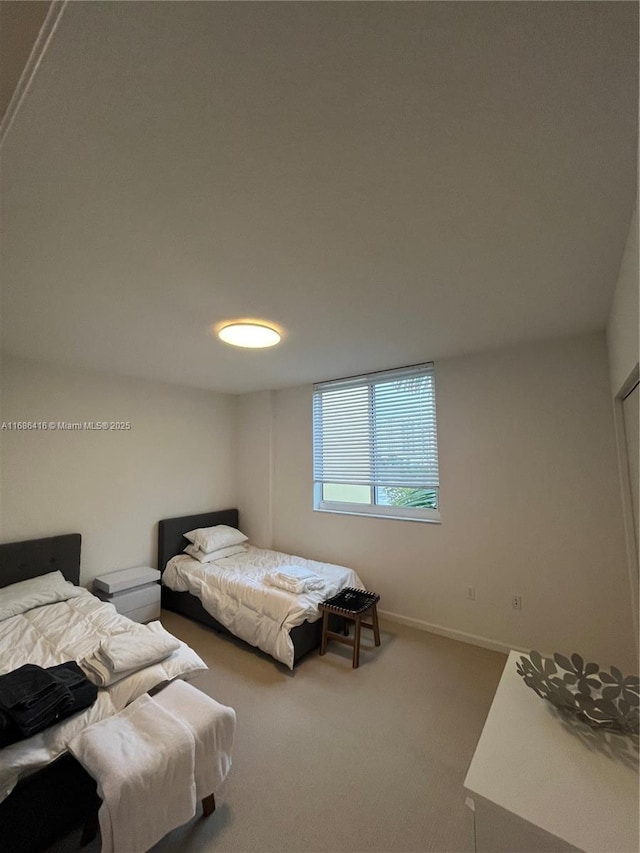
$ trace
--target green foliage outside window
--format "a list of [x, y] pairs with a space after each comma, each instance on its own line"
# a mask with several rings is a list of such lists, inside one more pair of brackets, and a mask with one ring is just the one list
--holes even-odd
[[384, 487], [384, 504], [390, 506], [418, 508], [437, 509], [437, 491], [431, 490], [402, 487]]

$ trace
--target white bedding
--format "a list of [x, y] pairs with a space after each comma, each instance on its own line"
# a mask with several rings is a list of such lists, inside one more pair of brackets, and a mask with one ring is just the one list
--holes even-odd
[[[38, 607], [0, 621], [0, 676], [28, 662], [47, 667], [71, 660], [78, 660], [92, 653], [101, 641], [117, 633], [129, 630], [132, 624], [130, 620], [118, 614], [113, 605], [100, 601], [86, 590], [79, 588], [78, 596], [68, 600]], [[197, 654], [183, 642], [180, 647], [165, 660], [130, 675], [106, 689], [99, 689], [97, 700], [90, 708], [29, 738], [0, 750], [0, 801], [7, 797], [20, 777], [49, 763], [65, 751], [67, 743], [86, 726], [118, 712], [136, 698], [160, 684], [180, 676], [186, 677], [207, 667]]]
[[[365, 588], [357, 574], [348, 568], [249, 546], [245, 553], [229, 557], [219, 561], [203, 564], [184, 554], [172, 558], [167, 564], [162, 580], [165, 585], [178, 592], [189, 592], [198, 597], [206, 610], [235, 635], [266, 652], [292, 669], [295, 651], [288, 631], [306, 621], [313, 622], [320, 618], [318, 604], [346, 587]], [[265, 574], [285, 565], [301, 566], [314, 572], [325, 581], [322, 588], [298, 595], [276, 588], [265, 581]]]

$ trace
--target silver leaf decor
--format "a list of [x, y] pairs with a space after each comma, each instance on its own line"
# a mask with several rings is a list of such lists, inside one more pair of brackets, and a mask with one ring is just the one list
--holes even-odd
[[613, 665], [608, 672], [601, 670], [597, 663], [586, 663], [581, 656], [575, 653], [568, 658], [559, 653], [554, 653], [553, 660], [544, 658], [535, 650], [530, 652], [529, 658], [521, 657], [515, 667], [527, 686], [556, 707], [593, 727], [629, 734], [638, 734], [640, 730], [640, 680], [636, 675], [625, 676]]

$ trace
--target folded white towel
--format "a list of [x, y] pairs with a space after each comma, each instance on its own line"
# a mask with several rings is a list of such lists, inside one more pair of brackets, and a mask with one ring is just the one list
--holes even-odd
[[222, 705], [190, 684], [177, 679], [154, 696], [154, 701], [182, 721], [191, 729], [195, 742], [195, 764], [196, 798], [202, 799], [217, 791], [226, 777], [231, 765], [231, 756], [236, 724], [236, 714], [233, 708]]
[[314, 572], [301, 566], [291, 565], [284, 565], [273, 570], [265, 575], [265, 581], [274, 586], [294, 594], [301, 594], [309, 591], [321, 589], [325, 585], [325, 581], [318, 575]]
[[99, 795], [103, 802], [98, 813], [102, 838], [102, 853], [144, 853], [168, 832], [190, 820], [196, 811], [195, 760], [195, 742], [190, 728], [145, 694], [118, 714], [86, 728], [69, 743], [69, 750], [97, 782]]
[[142, 665], [150, 665], [164, 659], [179, 647], [179, 641], [164, 629], [159, 622], [148, 625], [140, 625], [133, 630], [111, 636], [100, 643], [100, 653], [106, 664], [115, 672], [121, 672], [138, 668]]
[[156, 621], [146, 626], [137, 625], [129, 630], [112, 636], [101, 642], [92, 654], [79, 661], [88, 678], [100, 687], [108, 686], [141, 669], [164, 660], [181, 646], [179, 641], [164, 629], [160, 623]]

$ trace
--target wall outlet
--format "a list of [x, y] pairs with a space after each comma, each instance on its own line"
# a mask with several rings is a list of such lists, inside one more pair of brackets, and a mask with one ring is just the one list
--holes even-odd
[[466, 597], [471, 600], [475, 600], [476, 596], [475, 591], [475, 587], [471, 585], [466, 588], [468, 589], [467, 590]]
[[515, 595], [513, 596], [512, 597], [512, 608], [518, 610], [522, 610], [522, 597], [519, 595]]

